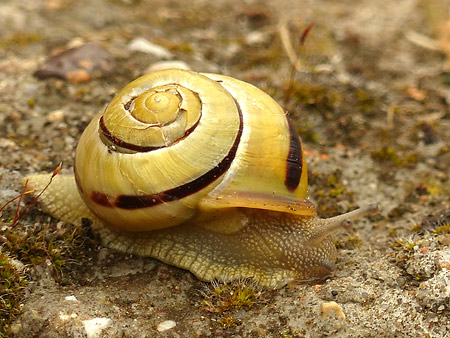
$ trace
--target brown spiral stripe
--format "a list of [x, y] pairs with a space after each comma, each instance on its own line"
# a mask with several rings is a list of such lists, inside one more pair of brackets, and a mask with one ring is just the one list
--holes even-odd
[[[103, 136], [119, 148], [125, 149], [137, 152], [148, 152], [163, 148], [169, 146], [178, 142], [182, 140], [195, 130], [199, 123], [200, 119], [188, 129], [185, 131], [184, 135], [171, 144], [160, 146], [142, 146], [127, 142], [124, 141], [116, 137], [109, 131], [104, 122], [103, 115], [99, 121], [99, 127], [102, 132]], [[133, 97], [126, 103], [123, 106], [125, 110], [129, 111], [131, 106], [133, 102], [138, 96]], [[197, 98], [201, 106], [202, 102], [199, 93], [192, 92]], [[177, 93], [181, 101], [182, 99], [181, 94]], [[105, 109], [105, 113], [108, 109], [108, 105]], [[170, 83], [167, 85], [174, 85], [176, 84]], [[184, 110], [181, 107], [180, 110]]]
[[301, 143], [298, 135], [289, 117], [286, 115], [287, 120], [289, 127], [290, 139], [289, 154], [288, 152], [286, 171], [285, 181], [285, 185], [289, 191], [294, 191], [299, 185], [302, 173], [302, 161], [303, 163]]
[[[101, 130], [103, 135], [116, 146], [122, 148], [138, 152], [148, 152], [163, 148], [167, 146], [167, 145], [155, 147], [151, 146], [141, 146], [126, 142], [119, 139], [112, 135], [105, 125], [103, 119], [103, 115], [99, 121], [99, 126]], [[182, 140], [195, 130], [199, 122], [198, 120], [192, 127], [186, 130], [184, 136], [177, 140], [177, 142]]]
[[[236, 155], [242, 134], [243, 130], [243, 118], [242, 111], [237, 101], [234, 99], [239, 116], [239, 129], [233, 144], [228, 153], [216, 166], [201, 176], [189, 182], [171, 189], [158, 193], [146, 195], [121, 195], [114, 197], [95, 191], [91, 193], [90, 197], [93, 202], [106, 207], [115, 207], [123, 209], [136, 209], [145, 208], [180, 199], [186, 197], [199, 191], [206, 187], [212, 183], [229, 169]], [[119, 139], [116, 144], [122, 146]], [[101, 118], [100, 123], [101, 126]]]

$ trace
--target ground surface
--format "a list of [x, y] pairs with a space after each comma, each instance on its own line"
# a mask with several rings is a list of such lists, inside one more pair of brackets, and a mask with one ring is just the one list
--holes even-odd
[[[372, 202], [379, 203], [381, 214], [356, 222], [353, 231], [336, 237], [339, 253], [335, 276], [317, 285], [292, 285], [275, 292], [247, 286], [206, 285], [187, 272], [148, 258], [130, 257], [101, 247], [89, 231], [59, 223], [33, 206], [13, 227], [15, 208], [13, 203], [4, 210], [1, 221], [2, 335], [21, 337], [319, 337], [446, 337], [450, 331], [450, 109], [450, 83], [449, 62], [450, 38], [449, 3], [444, 1], [271, 1], [194, 1], [188, 7], [186, 1], [103, 0], [89, 1], [55, 0], [0, 1], [0, 207], [22, 191], [20, 179], [27, 174], [53, 171], [62, 160], [66, 171], [70, 172], [77, 140], [92, 116], [110, 100], [116, 91], [165, 57], [133, 50], [129, 44], [134, 38], [141, 37], [170, 51], [173, 60], [183, 60], [192, 70], [223, 73], [249, 82], [272, 94], [289, 112], [306, 148], [310, 177], [310, 194], [323, 218]], [[32, 75], [53, 52], [85, 42], [95, 42], [111, 55], [111, 72], [82, 83], [83, 73], [68, 80], [36, 78]], [[290, 90], [290, 100], [285, 100], [292, 64], [287, 55], [287, 40], [297, 45], [302, 32], [310, 22], [316, 23], [300, 54], [301, 67]], [[321, 303], [336, 301], [347, 318], [333, 314], [321, 316]], [[177, 324], [164, 332], [159, 324]], [[287, 30], [289, 38], [280, 38]]]

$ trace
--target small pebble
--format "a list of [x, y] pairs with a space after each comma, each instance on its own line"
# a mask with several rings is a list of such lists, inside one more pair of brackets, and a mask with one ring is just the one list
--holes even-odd
[[49, 57], [42, 67], [35, 72], [34, 76], [41, 80], [51, 78], [57, 78], [67, 80], [73, 83], [79, 83], [89, 81], [93, 76], [100, 77], [109, 74], [114, 67], [114, 63], [109, 53], [101, 47], [92, 43], [87, 43], [77, 47], [68, 49], [55, 55]]
[[155, 71], [167, 69], [181, 69], [190, 70], [190, 68], [185, 62], [178, 60], [172, 60], [168, 61], [160, 61], [152, 64], [143, 72], [147, 74]]
[[71, 295], [72, 296], [67, 296], [66, 295], [65, 300], [68, 301], [78, 302], [78, 300], [75, 296]]
[[0, 190], [0, 200], [2, 203], [6, 203], [6, 201], [7, 201], [14, 198], [20, 194], [19, 192], [11, 189], [3, 189], [5, 190]]
[[0, 138], [0, 148], [4, 148], [5, 149], [9, 148], [12, 149], [16, 149], [18, 148], [16, 144], [12, 141], [6, 138]]
[[106, 328], [111, 325], [111, 319], [107, 318], [95, 318], [90, 320], [86, 320], [82, 322], [86, 331], [86, 334], [87, 338], [99, 338], [103, 337], [102, 332], [102, 330]]
[[63, 122], [64, 120], [64, 111], [62, 110], [56, 110], [47, 114], [47, 121], [52, 123]]
[[346, 317], [340, 305], [333, 301], [329, 302], [325, 302], [321, 304], [321, 308], [322, 318], [328, 317], [333, 311], [338, 317], [339, 317], [343, 319], [347, 318]]
[[17, 271], [21, 272], [25, 270], [25, 266], [20, 260], [16, 259], [10, 259], [10, 263]]
[[129, 50], [133, 51], [137, 51], [153, 55], [157, 57], [164, 58], [170, 58], [172, 57], [172, 53], [165, 48], [158, 45], [154, 44], [143, 38], [139, 37], [134, 39], [129, 43], [128, 48]]
[[263, 33], [259, 31], [253, 31], [246, 35], [245, 40], [246, 43], [250, 45], [259, 44], [265, 42], [266, 38], [267, 40], [268, 35]]
[[77, 69], [79, 70], [75, 70], [67, 72], [66, 77], [68, 81], [72, 83], [77, 84], [90, 81], [91, 80], [91, 76], [86, 70], [82, 69]]
[[73, 313], [69, 315], [64, 314], [60, 314], [59, 317], [62, 321], [66, 321], [71, 319], [75, 319], [77, 316], [77, 314]]
[[176, 322], [172, 320], [169, 320], [162, 322], [158, 324], [157, 329], [159, 332], [163, 332], [168, 330], [176, 326]]
[[102, 262], [103, 261], [107, 258], [110, 253], [109, 249], [105, 248], [103, 248], [99, 250], [97, 256], [98, 262]]

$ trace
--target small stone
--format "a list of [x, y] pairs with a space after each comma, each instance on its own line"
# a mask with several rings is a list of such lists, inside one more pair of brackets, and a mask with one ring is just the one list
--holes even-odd
[[91, 80], [91, 76], [86, 70], [82, 69], [80, 69], [76, 70], [67, 72], [66, 77], [68, 81], [74, 84], [80, 84], [78, 83], [88, 82]]
[[74, 138], [70, 136], [66, 136], [64, 139], [65, 144], [69, 146], [69, 148], [73, 147], [74, 143], [75, 143], [75, 139]]
[[47, 121], [52, 123], [63, 122], [64, 120], [64, 111], [62, 110], [56, 110], [47, 114]]
[[0, 138], [0, 148], [6, 149], [9, 148], [13, 150], [18, 148], [16, 144], [12, 141], [6, 138]]
[[403, 277], [398, 277], [396, 281], [398, 285], [399, 286], [401, 287], [405, 285], [406, 283], [406, 279]]
[[165, 48], [158, 45], [154, 44], [143, 38], [139, 37], [134, 39], [129, 43], [128, 48], [129, 50], [133, 51], [137, 51], [153, 55], [157, 57], [164, 58], [170, 58], [172, 57], [172, 53]]
[[327, 317], [333, 312], [339, 317], [345, 320], [346, 317], [340, 305], [333, 301], [329, 302], [325, 302], [321, 304], [322, 319], [323, 318]]
[[16, 270], [20, 272], [25, 271], [25, 266], [20, 260], [16, 259], [12, 259], [11, 258], [10, 263]]
[[259, 31], [253, 31], [246, 35], [245, 40], [246, 43], [250, 45], [260, 44], [261, 43], [265, 42], [267, 38], [267, 34], [265, 34]]
[[145, 71], [146, 74], [155, 71], [167, 69], [179, 69], [190, 70], [190, 68], [185, 62], [178, 60], [172, 60], [168, 61], [161, 61], [151, 64]]
[[103, 248], [98, 251], [97, 258], [98, 262], [102, 262], [103, 261], [107, 258], [110, 253], [109, 249], [105, 248]]
[[111, 322], [111, 319], [107, 318], [95, 318], [90, 320], [86, 320], [82, 322], [86, 331], [86, 334], [88, 338], [99, 338], [103, 337], [102, 332], [102, 330], [110, 326]]
[[114, 63], [109, 53], [101, 47], [92, 43], [87, 43], [77, 47], [68, 49], [55, 55], [49, 57], [41, 69], [37, 70], [33, 75], [39, 79], [57, 78], [67, 80], [73, 83], [77, 83], [89, 81], [93, 76], [98, 77], [110, 74], [114, 66]]
[[11, 189], [7, 189], [3, 190], [0, 190], [0, 200], [2, 203], [14, 198], [20, 194], [19, 192]]
[[78, 302], [78, 300], [75, 296], [71, 295], [72, 296], [67, 296], [66, 295], [65, 300], [68, 301]]
[[16, 334], [20, 333], [23, 329], [22, 324], [20, 322], [16, 322], [12, 324], [11, 323], [10, 330], [10, 331], [12, 334]]
[[157, 325], [157, 329], [159, 332], [163, 332], [168, 330], [171, 329], [176, 326], [176, 322], [172, 320], [167, 320], [163, 322], [162, 322]]
[[73, 319], [75, 319], [77, 316], [77, 314], [73, 313], [69, 315], [64, 314], [60, 314], [59, 317], [62, 321], [67, 321]]

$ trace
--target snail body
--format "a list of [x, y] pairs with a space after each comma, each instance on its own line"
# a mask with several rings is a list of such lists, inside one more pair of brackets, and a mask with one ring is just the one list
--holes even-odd
[[[336, 249], [330, 236], [336, 230], [349, 227], [351, 220], [375, 211], [375, 206], [370, 206], [330, 219], [317, 219], [315, 207], [307, 198], [307, 171], [300, 140], [288, 117], [279, 105], [269, 96], [250, 84], [218, 74], [201, 74], [183, 70], [163, 70], [143, 76], [126, 86], [105, 109], [97, 114], [81, 136], [76, 152], [73, 176], [57, 176], [40, 200], [44, 209], [60, 220], [77, 224], [87, 220], [106, 246], [125, 252], [153, 257], [170, 264], [190, 270], [201, 280], [251, 278], [268, 287], [278, 288], [293, 280], [305, 280], [327, 276], [335, 269]], [[49, 175], [27, 177], [31, 188], [38, 189], [48, 184]]]

